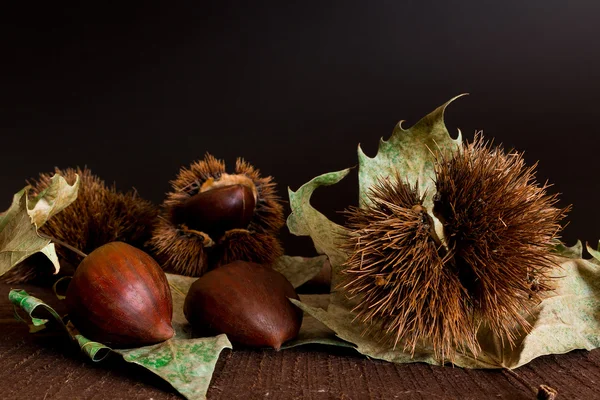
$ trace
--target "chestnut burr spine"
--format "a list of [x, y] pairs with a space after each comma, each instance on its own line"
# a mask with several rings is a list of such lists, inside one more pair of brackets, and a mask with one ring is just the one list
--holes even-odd
[[418, 346], [432, 345], [435, 355], [444, 358], [454, 358], [455, 349], [468, 349], [477, 354], [478, 348], [473, 327], [468, 317], [469, 305], [464, 301], [463, 290], [458, 280], [447, 267], [449, 256], [432, 233], [432, 222], [416, 189], [401, 181], [397, 175], [394, 179], [381, 179], [369, 195], [372, 204], [364, 208], [352, 208], [347, 211], [348, 220], [345, 247], [351, 255], [345, 264], [344, 273], [347, 277], [342, 287], [350, 295], [362, 298], [355, 310], [359, 320], [365, 323], [374, 323], [371, 333], [384, 332], [383, 339], [395, 347], [399, 345], [414, 354]]
[[441, 159], [436, 166], [436, 183], [437, 195], [433, 212], [444, 222], [445, 236], [454, 255], [453, 265], [473, 307], [476, 317], [491, 329], [494, 335], [508, 340], [509, 344], [513, 344], [515, 328], [530, 329], [525, 316], [540, 299], [540, 294], [552, 288], [547, 273], [557, 267], [556, 259], [551, 251], [562, 227], [560, 223], [571, 207], [557, 208], [558, 194], [547, 194], [548, 184], [540, 185], [535, 181], [536, 164], [526, 167], [522, 154], [513, 151], [507, 154], [490, 142], [485, 142], [481, 134], [477, 134], [475, 140], [448, 160]]
[[[227, 174], [224, 162], [208, 154], [203, 159], [181, 169], [176, 179], [171, 182], [173, 189], [167, 196], [163, 204], [163, 211], [154, 228], [153, 236], [149, 243], [165, 269], [191, 276], [201, 276], [210, 269], [237, 259], [267, 264], [273, 263], [283, 252], [282, 248], [277, 236], [284, 223], [283, 210], [275, 190], [275, 185], [271, 177], [262, 177], [257, 169], [241, 159], [237, 160], [234, 174]], [[178, 217], [174, 218], [184, 204], [197, 195], [210, 196], [210, 192], [216, 190], [232, 190], [226, 188], [243, 184], [244, 195], [241, 210], [243, 224], [229, 224], [222, 229], [212, 230], [204, 226], [198, 225], [194, 228]], [[246, 217], [250, 208], [254, 209], [249, 222]], [[252, 200], [246, 188], [250, 188], [253, 195]]]
[[514, 345], [516, 331], [530, 329], [526, 318], [540, 298], [542, 293], [552, 288], [548, 273], [558, 265], [552, 251], [561, 229], [560, 223], [569, 208], [557, 208], [558, 196], [547, 194], [548, 184], [538, 185], [535, 179], [536, 165], [526, 167], [521, 153], [512, 152], [507, 154], [477, 135], [475, 141], [458, 150], [448, 159], [440, 156], [435, 166], [436, 184], [433, 213], [442, 222], [447, 249], [441, 245], [432, 229], [432, 220], [416, 190], [397, 179], [382, 179], [373, 187], [369, 196], [372, 203], [363, 208], [351, 208], [348, 212], [348, 233], [345, 246], [350, 255], [345, 265], [346, 282], [344, 288], [350, 296], [360, 296], [361, 300], [355, 310], [360, 321], [373, 323], [373, 331], [383, 330], [385, 339], [414, 353], [419, 345], [431, 345], [438, 359], [453, 358], [457, 351], [468, 351], [476, 355], [480, 350], [476, 334], [482, 325], [507, 345]]

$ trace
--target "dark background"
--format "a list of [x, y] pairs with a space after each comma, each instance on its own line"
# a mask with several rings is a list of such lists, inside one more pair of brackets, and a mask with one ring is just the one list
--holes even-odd
[[[228, 2], [200, 2], [194, 7], [145, 5], [137, 10], [130, 5], [64, 8], [49, 5], [15, 9], [3, 4], [1, 12], [0, 97], [0, 209], [8, 208], [13, 193], [21, 189], [26, 179], [57, 167], [87, 165], [97, 174], [124, 190], [133, 186], [146, 198], [160, 203], [179, 167], [202, 157], [208, 151], [231, 164], [240, 155], [277, 180], [281, 196], [287, 199], [286, 187], [296, 188], [317, 175], [357, 164], [356, 147], [360, 141], [366, 153], [374, 156], [380, 136], [388, 137], [397, 121], [404, 119], [406, 128], [458, 93], [472, 93], [449, 106], [445, 121], [453, 136], [459, 127], [468, 140], [481, 128], [487, 137], [523, 151], [529, 164], [540, 160], [538, 180], [554, 182], [553, 190], [562, 193], [562, 205], [574, 204], [563, 238], [571, 245], [578, 238], [596, 245], [600, 237], [596, 159], [600, 100], [600, 1], [472, 1], [431, 3], [423, 1], [253, 2], [251, 6]], [[338, 185], [316, 192], [314, 204], [339, 221], [336, 211], [356, 202], [358, 181], [354, 175]], [[309, 241], [284, 236], [289, 253], [310, 253]]]

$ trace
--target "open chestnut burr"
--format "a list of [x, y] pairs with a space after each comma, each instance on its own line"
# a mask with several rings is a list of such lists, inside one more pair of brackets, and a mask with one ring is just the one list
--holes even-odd
[[242, 159], [237, 160], [234, 173], [227, 173], [224, 162], [208, 154], [205, 158], [181, 169], [176, 179], [171, 182], [173, 190], [167, 194], [150, 242], [156, 257], [165, 269], [189, 276], [200, 276], [210, 269], [236, 260], [240, 260], [269, 265], [284, 252], [277, 237], [278, 232], [284, 224], [283, 209], [275, 192], [275, 184], [272, 177], [261, 177], [260, 172]]

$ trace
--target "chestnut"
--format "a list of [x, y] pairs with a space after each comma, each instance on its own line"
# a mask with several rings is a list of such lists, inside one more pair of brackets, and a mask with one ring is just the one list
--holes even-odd
[[193, 283], [186, 297], [184, 305], [184, 314], [196, 332], [208, 335], [212, 334], [225, 333], [232, 342], [253, 347], [270, 347], [279, 349], [284, 342], [297, 336], [302, 322], [302, 311], [291, 303], [288, 298], [299, 299], [291, 283], [280, 273], [267, 266], [243, 261], [235, 261], [210, 271]]
[[156, 261], [143, 251], [123, 242], [110, 242], [94, 250], [80, 263], [66, 291], [66, 304], [71, 321], [82, 334], [92, 340], [116, 347], [135, 347], [159, 343], [170, 338], [175, 334], [171, 325], [172, 313], [172, 301], [169, 285], [166, 276]]
[[227, 231], [233, 229], [243, 229], [247, 228], [254, 214], [256, 200], [252, 189], [244, 184], [235, 184], [227, 186], [221, 186], [197, 193], [175, 207], [172, 212], [173, 224], [185, 224], [188, 228], [206, 233], [215, 240], [221, 237]]

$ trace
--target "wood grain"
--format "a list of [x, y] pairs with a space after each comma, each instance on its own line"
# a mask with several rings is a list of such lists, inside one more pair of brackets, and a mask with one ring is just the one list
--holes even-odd
[[[361, 399], [535, 399], [537, 387], [543, 384], [549, 385], [558, 391], [558, 399], [585, 399], [600, 398], [600, 350], [572, 352], [568, 354], [542, 357], [512, 372], [497, 370], [472, 370], [416, 364], [397, 365], [364, 357], [351, 350], [320, 346], [307, 346], [278, 352], [271, 350], [225, 350], [220, 357], [207, 398], [224, 400], [235, 399]], [[29, 334], [27, 326], [14, 320], [12, 307], [7, 300], [9, 285], [0, 283], [0, 398], [4, 400], [19, 399], [150, 399], [158, 400], [181, 398], [169, 385], [142, 368], [126, 363], [116, 355], [101, 363], [88, 362], [61, 334], [51, 333]], [[46, 301], [62, 313], [65, 306], [55, 299], [50, 289], [27, 285], [18, 286]]]

